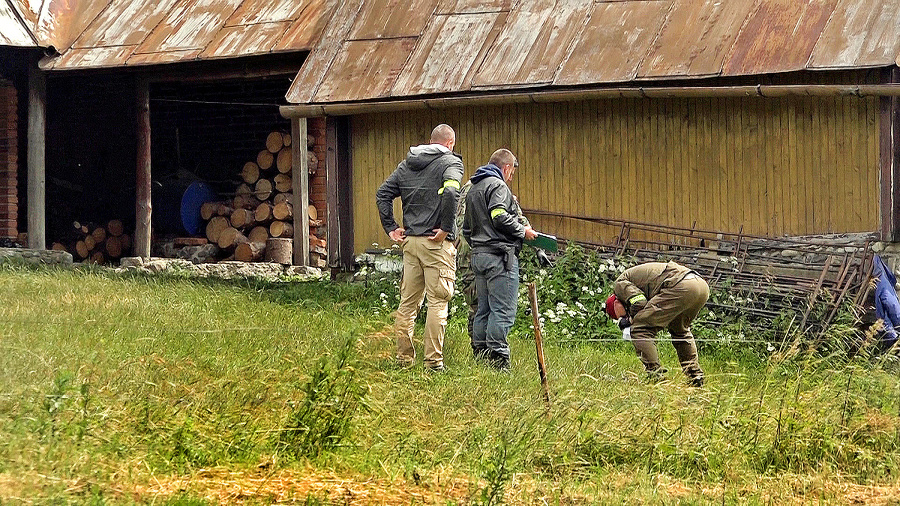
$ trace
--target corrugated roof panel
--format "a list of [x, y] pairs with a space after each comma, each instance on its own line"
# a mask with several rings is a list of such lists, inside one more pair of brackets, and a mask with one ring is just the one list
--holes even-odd
[[552, 82], [573, 41], [583, 29], [594, 0], [535, 0], [511, 12], [506, 23], [487, 55], [473, 81], [473, 86], [486, 87], [491, 86], [537, 84]]
[[635, 78], [639, 64], [648, 52], [650, 46], [655, 39], [671, 5], [670, 1], [636, 1], [626, 2], [599, 3], [595, 5], [589, 21], [571, 54], [564, 63], [554, 84], [563, 85], [574, 85], [590, 83], [630, 81]]
[[12, 3], [27, 25], [29, 25], [28, 28], [33, 30], [36, 26], [37, 22], [44, 0], [12, 0]]
[[338, 8], [330, 22], [326, 26], [315, 48], [307, 58], [291, 85], [285, 97], [289, 103], [307, 103], [311, 102], [319, 86], [342, 46], [342, 42], [355, 21], [360, 9], [361, 0], [350, 0], [342, 1], [336, 0]]
[[171, 51], [152, 53], [141, 53], [143, 54], [133, 53], [127, 60], [125, 65], [136, 65], [134, 66], [169, 63], [173, 63], [190, 60], [198, 59], [201, 52], [200, 50], [183, 50], [181, 51]]
[[676, 0], [656, 41], [638, 71], [637, 78], [645, 78], [683, 76], [709, 76], [721, 73], [725, 61], [742, 26], [754, 5], [753, 1], [691, 0]]
[[201, 58], [213, 58], [268, 53], [283, 35], [291, 21], [282, 22], [262, 23], [249, 25], [233, 26], [222, 28], [213, 40], [201, 54]]
[[809, 67], [816, 68], [864, 67], [892, 65], [900, 54], [900, 0], [840, 0], [813, 52]]
[[35, 34], [42, 45], [50, 45], [61, 51], [68, 49], [75, 40], [98, 14], [109, 5], [110, 0], [77, 1], [71, 0], [44, 0], [37, 23]]
[[306, 3], [304, 8], [294, 20], [281, 39], [272, 50], [276, 51], [303, 50], [308, 50], [314, 47], [328, 22], [331, 18], [338, 4], [338, 0], [311, 0]]
[[202, 50], [208, 45], [215, 35], [243, 0], [182, 0], [164, 19], [139, 47], [136, 53], [149, 53], [165, 51], [179, 51]]
[[438, 0], [368, 0], [364, 4], [349, 37], [352, 40], [417, 36], [421, 34], [430, 18]]
[[230, 26], [289, 21], [296, 19], [312, 0], [245, 0], [226, 22], [226, 26]]
[[20, 21], [18, 17], [9, 4], [5, 2], [0, 2], [0, 45], [23, 47], [32, 47], [36, 46], [35, 42], [27, 28]]
[[345, 42], [339, 54], [319, 87], [314, 100], [318, 102], [328, 102], [380, 98], [389, 96], [392, 88], [403, 66], [416, 43], [416, 38], [393, 39]]
[[75, 67], [110, 67], [123, 65], [137, 46], [131, 46], [116, 46], [95, 48], [75, 49], [74, 48], [67, 51], [59, 58], [51, 62], [53, 68], [58, 66]]
[[78, 38], [72, 46], [76, 48], [89, 48], [105, 46], [139, 45], [163, 18], [178, 0], [131, 0], [129, 1], [117, 1], [106, 8], [89, 26]]
[[418, 45], [395, 85], [392, 95], [401, 96], [467, 90], [470, 86], [470, 74], [478, 70], [474, 67], [483, 60], [484, 53], [490, 46], [499, 30], [498, 21], [502, 24], [506, 14], [494, 13], [481, 13], [440, 16], [435, 16], [423, 35], [419, 39]]
[[[495, 12], [508, 11], [511, 9], [512, 0], [441, 0], [437, 7], [436, 14], [465, 14]], [[520, 2], [521, 6], [527, 2]]]
[[836, 5], [837, 0], [760, 0], [758, 7], [749, 17], [737, 38], [732, 53], [726, 61], [724, 68], [724, 75], [747, 75], [793, 71], [805, 69], [809, 62], [811, 53]]

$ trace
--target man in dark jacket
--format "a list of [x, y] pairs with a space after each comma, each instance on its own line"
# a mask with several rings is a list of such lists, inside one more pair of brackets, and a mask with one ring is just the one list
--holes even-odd
[[466, 198], [466, 209], [463, 224], [463, 236], [471, 247], [471, 266], [474, 273], [478, 304], [478, 308], [474, 318], [472, 343], [473, 351], [477, 357], [486, 359], [491, 365], [502, 371], [509, 370], [510, 356], [507, 335], [515, 319], [519, 279], [518, 253], [521, 249], [523, 239], [534, 239], [537, 233], [529, 226], [523, 225], [512, 211], [516, 206], [512, 193], [507, 185], [518, 166], [517, 158], [507, 149], [499, 149], [492, 154], [488, 164], [477, 169], [471, 180], [473, 185]]
[[[456, 286], [462, 294], [468, 308], [467, 323], [467, 331], [474, 351], [478, 352], [474, 337], [474, 319], [478, 306], [478, 300], [475, 288], [475, 275], [471, 268], [471, 249], [467, 242], [458, 237], [456, 242], [457, 250], [457, 269]], [[456, 212], [456, 226], [458, 230], [462, 231], [466, 207], [466, 196], [472, 185], [471, 179], [462, 186], [459, 195], [459, 201]], [[531, 226], [530, 221], [524, 215], [515, 195], [513, 195], [513, 207], [510, 211], [520, 223], [527, 227]], [[538, 250], [539, 261], [549, 263], [549, 259]]]
[[709, 286], [697, 273], [675, 262], [649, 262], [626, 269], [614, 282], [614, 293], [606, 300], [606, 311], [612, 318], [619, 319], [620, 328], [631, 327], [630, 336], [635, 349], [647, 372], [652, 376], [660, 376], [667, 371], [661, 367], [657, 348], [653, 340], [657, 332], [665, 328], [669, 330], [682, 370], [694, 386], [703, 386], [704, 374], [699, 364], [695, 342], [689, 326], [709, 298]]
[[[429, 144], [411, 147], [406, 157], [377, 190], [376, 199], [382, 225], [389, 237], [402, 245], [404, 267], [400, 290], [400, 302], [395, 318], [395, 328], [397, 335], [397, 361], [402, 366], [412, 365], [415, 358], [413, 335], [415, 319], [424, 297], [427, 301], [424, 343], [424, 365], [428, 370], [443, 371], [443, 342], [448, 313], [448, 304], [454, 292], [456, 247], [452, 244], [456, 233], [454, 221], [460, 183], [464, 170], [461, 157], [452, 151], [455, 144], [455, 132], [447, 124], [440, 124], [433, 130]], [[398, 197], [402, 200], [403, 228], [396, 223], [393, 211], [393, 200]]]

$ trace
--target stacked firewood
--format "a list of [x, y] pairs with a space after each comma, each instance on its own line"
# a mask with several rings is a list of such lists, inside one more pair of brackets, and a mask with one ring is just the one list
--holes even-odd
[[52, 244], [51, 249], [56, 250], [68, 251], [76, 261], [100, 264], [106, 264], [128, 255], [132, 245], [132, 237], [125, 232], [123, 221], [114, 218], [105, 225], [98, 225], [74, 221], [67, 237]]
[[[235, 190], [233, 199], [206, 203], [201, 206], [201, 218], [207, 222], [205, 230], [206, 238], [231, 255], [227, 258], [246, 262], [269, 261], [287, 264], [292, 263], [292, 243], [295, 233], [293, 225], [292, 160], [290, 133], [272, 132], [267, 136], [265, 149], [261, 150], [254, 161], [246, 162], [239, 173], [242, 181]], [[314, 206], [309, 205], [311, 231], [322, 223], [314, 217], [318, 214]], [[308, 149], [307, 154], [311, 174], [315, 172], [318, 162], [313, 152]], [[314, 243], [324, 252], [324, 241], [311, 234], [310, 243]], [[313, 138], [307, 138], [308, 148], [312, 147]]]

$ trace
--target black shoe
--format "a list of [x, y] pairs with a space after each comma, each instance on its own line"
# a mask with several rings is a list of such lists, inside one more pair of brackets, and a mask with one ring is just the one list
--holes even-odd
[[509, 358], [497, 354], [493, 354], [489, 360], [489, 364], [494, 368], [501, 372], [510, 372], [510, 362]]
[[425, 370], [428, 372], [433, 373], [441, 373], [446, 372], [446, 367], [442, 364], [440, 364], [436, 366], [425, 366]]
[[699, 375], [693, 377], [689, 379], [689, 385], [693, 387], [702, 388], [704, 384], [704, 377], [703, 375]]
[[660, 367], [655, 369], [646, 371], [648, 380], [653, 382], [657, 382], [662, 381], [666, 379], [666, 375], [668, 371], [666, 368]]

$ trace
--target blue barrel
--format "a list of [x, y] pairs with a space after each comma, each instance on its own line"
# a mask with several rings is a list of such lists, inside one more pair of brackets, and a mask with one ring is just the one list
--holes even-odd
[[180, 210], [181, 221], [185, 231], [192, 235], [198, 234], [203, 230], [204, 224], [201, 215], [201, 206], [205, 203], [219, 200], [217, 193], [204, 182], [195, 181], [186, 188], [182, 196]]

